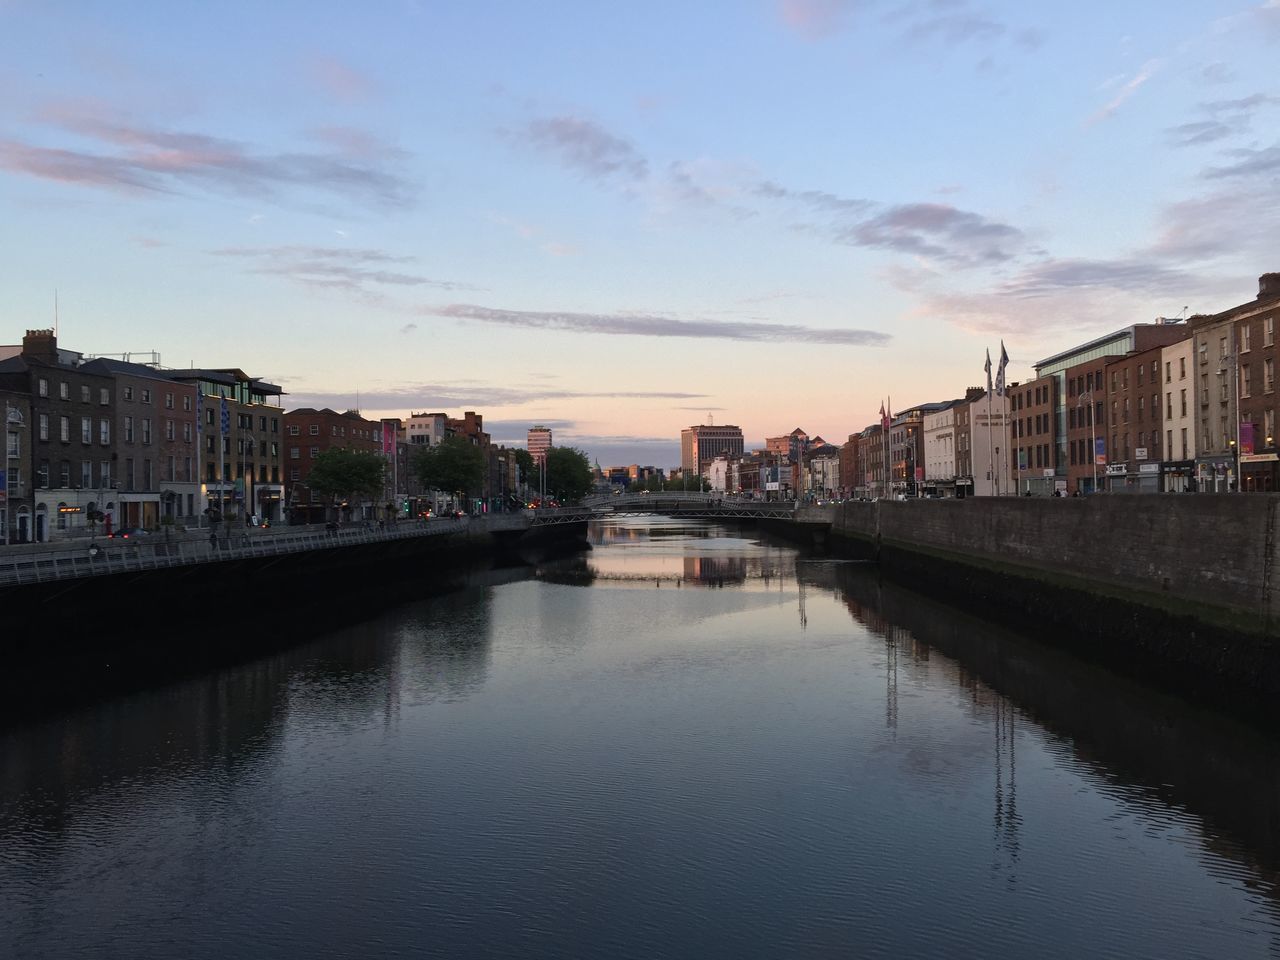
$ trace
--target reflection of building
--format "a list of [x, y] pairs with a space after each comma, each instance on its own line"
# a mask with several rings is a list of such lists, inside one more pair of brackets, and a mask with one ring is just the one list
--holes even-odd
[[725, 583], [739, 583], [745, 581], [747, 576], [746, 558], [742, 556], [715, 557], [711, 556], [684, 556], [683, 561], [683, 573], [685, 580], [714, 585], [721, 585]]
[[704, 465], [722, 455], [740, 458], [744, 450], [744, 441], [741, 429], [733, 425], [698, 425], [684, 428], [681, 433], [681, 473], [701, 475]]

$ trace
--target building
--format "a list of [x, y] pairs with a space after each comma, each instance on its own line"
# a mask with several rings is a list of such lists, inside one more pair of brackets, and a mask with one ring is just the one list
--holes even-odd
[[889, 433], [890, 479], [891, 496], [917, 496], [923, 493], [925, 474], [924, 434], [923, 422], [926, 415], [937, 412], [950, 405], [950, 401], [921, 404], [904, 409], [891, 419]]
[[[1071, 438], [1068, 429], [1068, 407], [1071, 402], [1066, 385], [1069, 370], [1096, 360], [1120, 356], [1174, 343], [1186, 336], [1180, 321], [1160, 319], [1153, 323], [1134, 324], [1054, 355], [1035, 364], [1036, 378], [1053, 377], [1057, 380], [1051, 435], [1057, 448], [1053, 457], [1056, 480], [1067, 481], [1070, 459], [1068, 445]], [[1021, 437], [1016, 441], [1025, 446], [1036, 438]], [[1103, 400], [1099, 390], [1093, 401]], [[1020, 411], [1012, 411], [1015, 418]], [[1042, 475], [1040, 486], [1044, 486]]]
[[446, 423], [447, 415], [443, 413], [415, 413], [410, 414], [404, 425], [404, 431], [406, 442], [412, 446], [435, 446], [442, 442], [447, 434]]
[[1015, 462], [1012, 435], [1012, 419], [1013, 393], [1018, 384], [1011, 384], [1004, 395], [989, 395], [980, 388], [976, 390], [976, 398], [968, 402], [967, 423], [970, 465], [973, 471], [971, 485], [966, 485], [967, 493], [974, 496], [1008, 496], [1017, 492], [1014, 478]]
[[964, 401], [958, 400], [925, 414], [923, 420], [924, 442], [924, 478], [925, 492], [932, 495], [951, 497], [956, 495], [957, 468], [956, 463], [956, 423], [957, 409], [966, 405]]
[[687, 474], [701, 475], [704, 465], [722, 455], [741, 457], [744, 451], [744, 441], [741, 429], [734, 425], [699, 425], [686, 428], [681, 432], [681, 472]]
[[[1062, 487], [1058, 486], [1057, 470], [1059, 458], [1059, 445], [1057, 437], [1057, 411], [1061, 406], [1058, 395], [1060, 375], [1045, 375], [1023, 384], [1011, 384], [1008, 389], [1015, 471], [1016, 492], [1020, 494], [1047, 495], [1065, 491], [1065, 471], [1062, 479]], [[1065, 454], [1065, 438], [1062, 445]]]
[[1162, 456], [1162, 417], [1161, 360], [1163, 347], [1155, 347], [1109, 360], [1103, 370], [1107, 390], [1105, 434], [1107, 439], [1106, 490], [1115, 493], [1159, 493]]
[[[973, 496], [975, 492], [975, 481], [973, 424], [974, 404], [980, 400], [985, 400], [986, 392], [980, 387], [967, 388], [964, 399], [953, 406], [954, 422], [953, 427], [955, 438], [955, 496], [960, 497]], [[1002, 405], [1007, 403], [1003, 395], [1000, 399]]]
[[29, 394], [24, 390], [0, 389], [0, 410], [3, 410], [6, 430], [6, 462], [4, 471], [0, 475], [0, 540], [5, 544], [29, 542], [32, 538], [33, 526], [33, 505], [29, 453], [31, 449], [31, 407]]
[[1104, 374], [1106, 357], [1096, 357], [1065, 369], [1067, 428], [1067, 493], [1085, 495], [1105, 489], [1107, 454], [1105, 438], [1107, 401]]
[[1194, 488], [1196, 448], [1195, 444], [1194, 341], [1189, 328], [1185, 338], [1162, 349], [1161, 358], [1163, 373], [1165, 445], [1163, 449], [1164, 459], [1161, 465], [1161, 489], [1166, 492], [1186, 492]]
[[840, 448], [825, 442], [814, 442], [804, 456], [805, 471], [802, 486], [804, 496], [810, 499], [832, 499], [839, 495], [842, 482], [840, 470]]
[[528, 430], [526, 448], [536, 464], [542, 463], [548, 450], [553, 446], [553, 435], [551, 429], [540, 425], [536, 425]]
[[281, 387], [252, 377], [238, 368], [167, 370], [167, 377], [192, 386], [196, 392], [200, 466], [203, 471], [202, 490], [209, 516], [241, 522], [254, 516], [273, 523], [284, 520], [284, 501]]
[[87, 361], [83, 368], [115, 379], [115, 427], [119, 497], [116, 520], [121, 526], [141, 526], [152, 530], [158, 523], [199, 525], [204, 504], [199, 479], [195, 385], [175, 380], [158, 363], [158, 355], [153, 353], [158, 365], [142, 364], [103, 356]]
[[115, 383], [112, 377], [83, 370], [83, 354], [58, 347], [56, 334], [51, 329], [27, 330], [19, 353], [0, 361], [0, 389], [9, 395], [20, 416], [25, 414], [15, 394], [29, 398], [28, 439], [25, 450], [21, 449], [22, 428], [12, 431], [19, 436], [18, 456], [10, 458], [6, 470], [31, 479], [29, 525], [20, 505], [14, 516], [15, 540], [41, 542], [90, 533], [98, 512], [115, 521], [119, 504], [119, 490], [115, 474]]
[[1262, 274], [1256, 299], [1214, 315], [1190, 318], [1194, 339], [1198, 427], [1195, 437], [1197, 489], [1211, 492], [1280, 490], [1280, 469], [1275, 430], [1275, 328], [1280, 309], [1280, 273]]
[[328, 449], [344, 449], [384, 455], [383, 422], [367, 420], [354, 410], [338, 412], [328, 408], [299, 408], [283, 414], [285, 451], [284, 496], [285, 509], [291, 523], [323, 522], [329, 518], [329, 512], [336, 508], [342, 519], [370, 519], [378, 516], [378, 503], [368, 499], [358, 503], [334, 502], [331, 496], [314, 493], [308, 485], [307, 480], [317, 458]]

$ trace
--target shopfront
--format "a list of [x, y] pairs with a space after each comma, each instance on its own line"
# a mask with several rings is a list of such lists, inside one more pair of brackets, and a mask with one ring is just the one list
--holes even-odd
[[1184, 461], [1168, 462], [1161, 464], [1161, 489], [1165, 492], [1186, 492], [1195, 490], [1195, 474], [1196, 466], [1195, 461]]

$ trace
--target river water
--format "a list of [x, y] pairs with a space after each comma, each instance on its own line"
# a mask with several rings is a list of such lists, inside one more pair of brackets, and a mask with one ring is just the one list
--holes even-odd
[[382, 957], [643, 958], [662, 957], [1280, 958], [1280, 763], [1273, 741], [1007, 632], [879, 581], [874, 567], [807, 555], [744, 531], [658, 519], [595, 527], [589, 554], [535, 568], [490, 572], [456, 593], [389, 607], [360, 626], [307, 641], [279, 655], [29, 723], [0, 734], [0, 957]]

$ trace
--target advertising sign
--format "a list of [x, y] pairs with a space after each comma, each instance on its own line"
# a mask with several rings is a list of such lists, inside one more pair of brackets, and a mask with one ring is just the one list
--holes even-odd
[[1254, 426], [1252, 422], [1241, 422], [1239, 426], [1240, 455], [1247, 456], [1254, 454]]
[[1105, 439], [1102, 437], [1096, 437], [1094, 441], [1095, 464], [1104, 466], [1107, 462], [1105, 447]]

